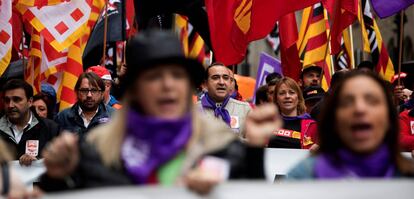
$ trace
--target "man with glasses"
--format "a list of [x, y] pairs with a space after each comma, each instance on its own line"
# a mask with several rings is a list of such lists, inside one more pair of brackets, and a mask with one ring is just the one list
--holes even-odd
[[220, 63], [214, 63], [206, 69], [205, 80], [204, 84], [208, 91], [201, 100], [198, 104], [202, 110], [207, 116], [216, 118], [225, 122], [235, 133], [240, 134], [243, 130], [244, 122], [247, 115], [251, 109], [248, 103], [236, 100], [230, 97], [231, 87], [232, 83], [234, 80], [232, 75], [230, 71], [224, 64]]
[[77, 98], [77, 102], [70, 108], [64, 110], [57, 115], [55, 120], [60, 126], [62, 130], [64, 130], [79, 134], [82, 138], [88, 132], [95, 127], [101, 124], [108, 122], [112, 113], [115, 110], [111, 107], [107, 106], [103, 103], [103, 93], [105, 89], [105, 85], [102, 79], [94, 73], [90, 72], [86, 72], [81, 74], [77, 81], [75, 86], [75, 90]]

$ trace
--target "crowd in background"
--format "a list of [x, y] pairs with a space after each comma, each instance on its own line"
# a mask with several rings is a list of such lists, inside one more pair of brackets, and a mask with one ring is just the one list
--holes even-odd
[[[122, 69], [119, 79], [114, 80], [108, 70], [100, 66], [91, 67], [81, 75], [75, 85], [77, 101], [72, 107], [60, 112], [56, 111], [56, 93], [51, 86], [43, 85], [42, 92], [34, 95], [32, 86], [22, 80], [17, 79], [9, 80], [2, 88], [2, 116], [0, 120], [0, 159], [2, 163], [2, 193], [18, 197], [29, 194], [12, 173], [6, 177], [4, 171], [9, 160], [18, 160], [23, 165], [29, 166], [35, 161], [43, 158], [47, 171], [34, 186], [44, 192], [106, 186], [159, 184], [168, 185], [181, 184], [200, 194], [207, 194], [215, 185], [227, 179], [263, 179], [263, 148], [310, 149], [313, 155], [301, 162], [285, 176], [285, 180], [312, 179], [372, 178], [414, 177], [414, 162], [401, 156], [401, 151], [414, 152], [414, 74], [397, 74], [390, 83], [383, 80], [373, 72], [375, 66], [369, 61], [364, 62], [352, 71], [344, 70], [336, 72], [327, 91], [320, 86], [324, 70], [320, 66], [314, 65], [305, 67], [298, 82], [275, 72], [267, 76], [265, 85], [257, 89], [255, 102], [245, 99], [239, 94], [233, 71], [219, 62], [213, 63], [205, 69], [200, 63], [183, 55], [179, 40], [170, 33], [158, 31], [146, 31], [132, 38], [128, 43], [126, 51], [126, 65]], [[113, 96], [115, 88], [118, 99]]]

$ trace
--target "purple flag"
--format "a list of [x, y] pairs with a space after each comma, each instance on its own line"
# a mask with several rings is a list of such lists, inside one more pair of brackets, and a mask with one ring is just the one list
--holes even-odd
[[414, 4], [414, 0], [371, 0], [372, 7], [380, 18], [385, 18], [395, 14], [408, 7], [413, 4]]
[[[260, 58], [259, 67], [257, 73], [256, 81], [255, 92], [256, 94], [257, 89], [261, 86], [265, 84], [266, 84], [265, 79], [267, 75], [271, 73], [276, 72], [282, 75], [283, 75], [282, 67], [281, 66], [281, 62], [277, 59], [263, 52], [260, 54]], [[255, 95], [254, 98], [255, 100]]]

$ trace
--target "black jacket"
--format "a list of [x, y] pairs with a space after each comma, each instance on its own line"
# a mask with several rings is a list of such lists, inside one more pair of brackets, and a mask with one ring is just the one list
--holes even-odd
[[0, 117], [0, 138], [10, 145], [11, 149], [14, 153], [15, 159], [19, 159], [22, 155], [26, 153], [26, 142], [29, 140], [39, 140], [38, 153], [38, 158], [41, 158], [41, 152], [47, 143], [57, 136], [59, 132], [59, 128], [57, 124], [52, 120], [41, 118], [32, 112], [32, 123], [35, 126], [30, 126], [25, 130], [19, 143], [16, 143], [13, 133], [8, 123], [6, 116]]
[[111, 107], [107, 106], [102, 103], [99, 105], [97, 114], [94, 117], [87, 128], [84, 125], [83, 119], [80, 116], [78, 111], [79, 109], [79, 104], [77, 103], [70, 108], [66, 109], [61, 112], [56, 116], [55, 120], [59, 125], [61, 129], [79, 134], [82, 137], [86, 135], [90, 130], [101, 124], [105, 123], [109, 121], [111, 116], [114, 111], [115, 110]]

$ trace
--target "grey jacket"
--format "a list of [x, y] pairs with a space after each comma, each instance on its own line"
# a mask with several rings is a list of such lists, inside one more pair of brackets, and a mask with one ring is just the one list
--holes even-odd
[[[231, 125], [232, 130], [240, 136], [243, 137], [242, 132], [244, 132], [244, 126], [246, 118], [251, 109], [250, 105], [246, 102], [239, 101], [232, 98], [230, 98], [225, 108], [229, 113], [232, 119], [232, 124], [234, 124], [235, 125]], [[204, 109], [200, 101], [196, 103], [198, 104], [197, 105], [202, 112], [205, 113], [206, 117], [211, 118], [218, 121], [223, 122], [222, 118], [216, 118], [214, 114], [214, 110], [212, 109]]]

